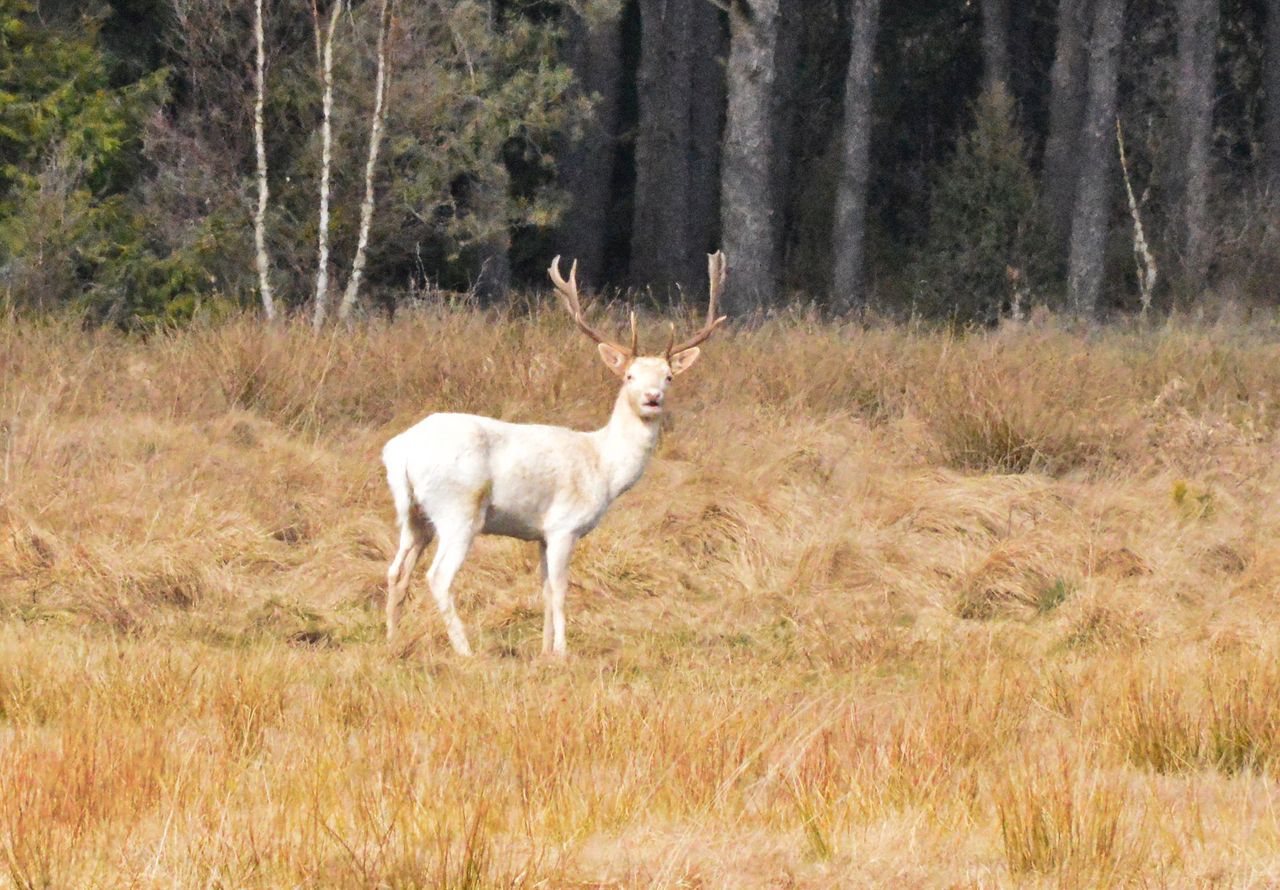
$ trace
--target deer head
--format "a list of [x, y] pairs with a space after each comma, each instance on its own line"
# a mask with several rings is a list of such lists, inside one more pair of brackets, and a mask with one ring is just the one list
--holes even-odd
[[569, 279], [565, 281], [559, 270], [559, 255], [554, 259], [549, 269], [549, 275], [566, 309], [580, 330], [595, 342], [599, 353], [606, 366], [623, 381], [623, 390], [632, 409], [641, 419], [652, 420], [661, 416], [667, 388], [674, 376], [684, 372], [695, 363], [700, 353], [700, 344], [707, 340], [727, 317], [716, 315], [718, 299], [725, 279], [726, 261], [721, 251], [708, 255], [709, 287], [709, 304], [705, 324], [688, 339], [677, 345], [675, 326], [672, 322], [669, 344], [661, 355], [640, 355], [635, 312], [630, 312], [630, 346], [625, 346], [604, 337], [586, 322], [576, 283], [576, 261], [572, 264]]

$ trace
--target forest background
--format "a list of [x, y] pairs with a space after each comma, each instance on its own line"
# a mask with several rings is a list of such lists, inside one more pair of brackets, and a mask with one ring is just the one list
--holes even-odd
[[[830, 310], [988, 322], [1041, 305], [1086, 314], [1270, 303], [1280, 255], [1273, 198], [1280, 160], [1280, 3], [1257, 0], [1089, 0], [1085, 2], [780, 0], [437, 0], [433, 1], [237, 0], [0, 0], [0, 297], [19, 308], [83, 307], [92, 318], [130, 326], [175, 321], [272, 300], [322, 322], [329, 308], [382, 313], [433, 296], [495, 304], [542, 284], [551, 255], [575, 256], [588, 286], [644, 289], [656, 305], [703, 286], [703, 253], [722, 246], [732, 259], [728, 310], [739, 315], [801, 302]], [[261, 86], [263, 160], [259, 166], [253, 117]], [[252, 221], [262, 200], [263, 252], [256, 251]], [[263, 66], [254, 66], [259, 14]]]

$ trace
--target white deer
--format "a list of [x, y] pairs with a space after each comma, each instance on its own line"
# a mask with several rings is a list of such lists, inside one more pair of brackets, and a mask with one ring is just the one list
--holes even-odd
[[510, 423], [482, 416], [448, 413], [434, 413], [389, 441], [382, 451], [400, 530], [399, 549], [388, 570], [386, 624], [388, 641], [392, 641], [416, 562], [434, 534], [440, 541], [426, 577], [454, 649], [463, 656], [472, 654], [466, 633], [454, 607], [450, 587], [477, 534], [501, 535], [540, 543], [544, 603], [543, 654], [566, 654], [564, 605], [568, 587], [568, 567], [574, 544], [597, 525], [612, 502], [640, 480], [656, 443], [667, 388], [673, 377], [690, 368], [699, 356], [700, 346], [725, 319], [715, 313], [725, 274], [725, 258], [719, 251], [708, 258], [710, 300], [705, 325], [687, 341], [677, 345], [673, 323], [670, 341], [663, 355], [639, 356], [634, 312], [629, 349], [605, 338], [587, 324], [576, 288], [576, 262], [566, 283], [559, 271], [559, 256], [548, 271], [562, 302], [581, 331], [595, 341], [604, 364], [623, 381], [608, 423], [598, 431], [582, 432], [554, 426]]

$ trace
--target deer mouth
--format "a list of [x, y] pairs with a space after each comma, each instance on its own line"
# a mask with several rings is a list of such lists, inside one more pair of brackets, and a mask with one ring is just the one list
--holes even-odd
[[660, 410], [662, 406], [661, 400], [648, 399], [643, 401], [642, 406], [647, 409]]

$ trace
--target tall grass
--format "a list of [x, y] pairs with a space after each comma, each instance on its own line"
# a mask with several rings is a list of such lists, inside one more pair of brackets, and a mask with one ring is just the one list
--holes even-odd
[[574, 555], [568, 663], [541, 662], [535, 551], [517, 542], [482, 538], [458, 580], [460, 610], [482, 654], [470, 663], [452, 657], [428, 596], [409, 606], [409, 642], [390, 651], [381, 640], [379, 598], [395, 536], [377, 453], [385, 439], [428, 412], [445, 409], [587, 428], [605, 421], [614, 384], [563, 318], [436, 312], [324, 333], [245, 318], [135, 338], [57, 320], [6, 322], [0, 339], [0, 886], [704, 887], [1262, 885], [1280, 882], [1276, 763], [1280, 468], [1275, 464], [1280, 357], [1273, 330], [1186, 326], [1083, 332], [1053, 322], [972, 335], [829, 326], [799, 315], [724, 334], [674, 387], [664, 435], [648, 474]]

